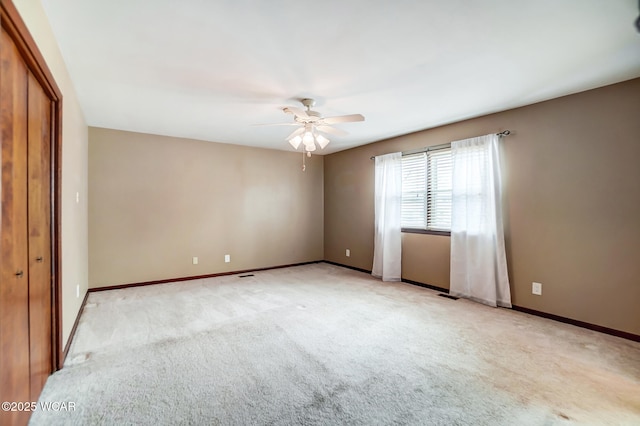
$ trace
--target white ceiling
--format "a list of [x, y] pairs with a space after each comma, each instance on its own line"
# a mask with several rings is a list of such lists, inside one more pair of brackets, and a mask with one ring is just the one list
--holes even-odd
[[257, 123], [282, 123], [294, 120], [281, 109], [288, 105], [298, 106], [302, 97], [316, 98], [316, 110], [326, 116], [362, 113], [366, 122], [336, 125], [351, 134], [335, 138], [322, 153], [329, 153], [399, 135], [622, 81], [640, 76], [640, 36], [632, 24], [639, 14], [637, 0], [415, 0], [411, 1], [367, 0], [42, 0], [72, 79], [88, 124], [94, 126], [293, 151], [285, 139], [291, 127], [257, 127]]

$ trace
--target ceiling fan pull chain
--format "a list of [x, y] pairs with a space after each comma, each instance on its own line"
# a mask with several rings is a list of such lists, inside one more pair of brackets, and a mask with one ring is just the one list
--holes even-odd
[[306, 170], [305, 157], [305, 150], [303, 146], [302, 155], [302, 171], [304, 172]]

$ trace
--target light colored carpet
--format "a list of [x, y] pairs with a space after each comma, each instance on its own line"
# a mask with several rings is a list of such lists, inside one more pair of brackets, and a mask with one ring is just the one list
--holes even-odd
[[40, 401], [75, 401], [75, 412], [34, 412], [32, 425], [73, 424], [197, 424], [244, 425], [337, 424], [370, 425], [403, 424], [484, 425], [640, 424], [640, 344], [505, 309], [496, 309], [461, 299], [456, 301], [437, 296], [437, 292], [402, 283], [383, 283], [363, 273], [323, 263], [254, 273], [254, 277], [229, 276], [202, 280], [91, 293], [64, 368], [49, 378]]

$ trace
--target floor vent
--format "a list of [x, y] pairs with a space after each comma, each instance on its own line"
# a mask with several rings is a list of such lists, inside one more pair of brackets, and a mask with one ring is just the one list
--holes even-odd
[[251, 277], [255, 275], [253, 274], [247, 274], [245, 275], [241, 275], [239, 276], [240, 278]]
[[437, 295], [443, 297], [448, 298], [453, 300], [457, 300], [460, 298], [448, 294], [440, 293]]

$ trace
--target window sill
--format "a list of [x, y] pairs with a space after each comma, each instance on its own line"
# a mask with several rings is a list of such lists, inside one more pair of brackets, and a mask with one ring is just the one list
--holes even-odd
[[401, 232], [406, 233], [426, 234], [437, 235], [446, 236], [450, 236], [452, 232], [448, 231], [427, 230], [425, 229], [405, 228], [401, 228]]

